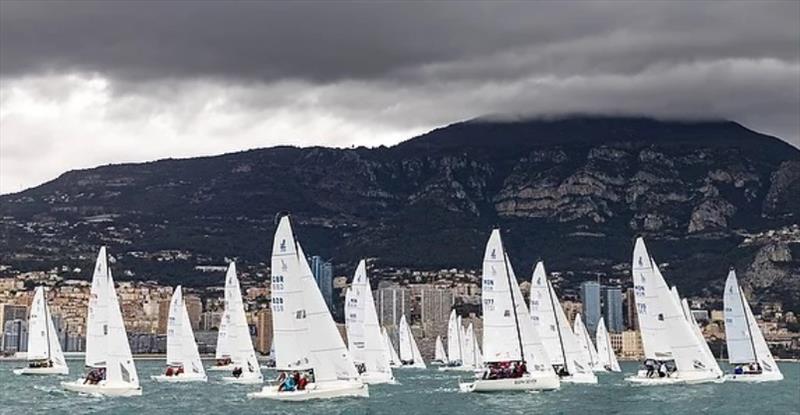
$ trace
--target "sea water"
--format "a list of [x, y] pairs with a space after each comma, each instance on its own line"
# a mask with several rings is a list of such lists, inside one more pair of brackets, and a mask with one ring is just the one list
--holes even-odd
[[[220, 384], [220, 378], [228, 373], [208, 371], [209, 383], [161, 384], [150, 380], [151, 375], [162, 374], [163, 361], [140, 360], [136, 362], [144, 396], [129, 398], [111, 398], [84, 396], [61, 390], [59, 382], [83, 376], [82, 360], [70, 360], [71, 375], [65, 376], [16, 376], [10, 371], [25, 362], [0, 362], [0, 414], [66, 414], [93, 413], [154, 415], [159, 414], [304, 414], [555, 414], [692, 414], [699, 413], [732, 415], [747, 414], [800, 414], [800, 363], [781, 363], [780, 367], [785, 377], [783, 381], [758, 384], [735, 383], [663, 386], [635, 386], [625, 382], [624, 377], [634, 372], [638, 364], [627, 362], [622, 364], [623, 374], [598, 373], [599, 385], [562, 384], [561, 390], [537, 393], [526, 392], [486, 394], [462, 393], [458, 391], [458, 379], [467, 380], [467, 374], [455, 372], [440, 372], [434, 368], [426, 370], [406, 369], [394, 370], [400, 385], [370, 385], [370, 397], [366, 399], [348, 398], [300, 403], [284, 403], [267, 400], [251, 400], [246, 397], [247, 392], [258, 390], [260, 386]], [[265, 370], [265, 379], [276, 376], [274, 371]]]

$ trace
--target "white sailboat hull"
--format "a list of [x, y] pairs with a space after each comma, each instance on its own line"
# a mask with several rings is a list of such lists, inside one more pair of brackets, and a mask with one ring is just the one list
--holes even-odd
[[411, 364], [409, 365], [402, 365], [398, 367], [401, 369], [426, 369], [426, 367], [423, 363], [423, 365], [417, 364]]
[[333, 381], [320, 384], [311, 383], [305, 390], [288, 391], [279, 392], [277, 384], [264, 387], [261, 391], [247, 394], [248, 398], [255, 399], [269, 399], [283, 401], [304, 401], [316, 399], [328, 399], [346, 397], [369, 397], [368, 385], [361, 382], [353, 381]]
[[248, 385], [253, 384], [263, 384], [263, 378], [259, 376], [241, 376], [239, 377], [227, 376], [221, 378], [222, 383], [231, 384], [244, 384]]
[[780, 381], [784, 379], [783, 375], [779, 372], [763, 372], [760, 374], [728, 374], [724, 376], [725, 381], [755, 383], [775, 381]]
[[157, 382], [164, 383], [173, 383], [196, 382], [207, 382], [207, 376], [198, 374], [181, 374], [179, 375], [168, 376], [164, 375], [157, 375], [151, 376], [151, 379]]
[[104, 382], [101, 382], [97, 384], [84, 384], [82, 378], [72, 382], [61, 382], [62, 389], [83, 394], [122, 397], [142, 396], [142, 390], [140, 386], [135, 387], [127, 384], [108, 384]]
[[560, 383], [558, 377], [553, 374], [552, 376], [548, 375], [527, 375], [520, 378], [497, 379], [493, 380], [477, 379], [472, 382], [460, 383], [459, 386], [461, 392], [493, 392], [516, 391], [550, 390], [559, 389]]
[[397, 382], [392, 374], [388, 373], [380, 372], [365, 372], [360, 375], [362, 382], [368, 384], [396, 384]]
[[224, 371], [231, 372], [235, 367], [235, 366], [233, 363], [226, 365], [215, 365], [211, 366], [206, 369], [208, 371]]
[[656, 374], [654, 377], [648, 378], [645, 371], [639, 371], [637, 375], [628, 377], [625, 380], [629, 382], [641, 385], [653, 386], [662, 385], [687, 384], [716, 383], [721, 383], [725, 381], [725, 378], [705, 372], [673, 372], [670, 376], [660, 377]]
[[477, 369], [473, 367], [465, 366], [442, 366], [437, 369], [440, 371], [444, 371], [465, 372], [474, 372], [478, 371], [482, 372], [482, 369]]
[[598, 382], [597, 376], [592, 373], [578, 373], [573, 375], [565, 376], [560, 378], [561, 382], [577, 384], [597, 384]]
[[60, 367], [55, 366], [53, 367], [47, 367], [35, 368], [25, 367], [27, 368], [14, 369], [13, 373], [17, 375], [68, 375], [68, 367], [64, 366]]

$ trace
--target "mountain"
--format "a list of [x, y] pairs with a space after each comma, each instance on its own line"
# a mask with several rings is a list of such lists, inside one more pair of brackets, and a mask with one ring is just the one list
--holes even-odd
[[22, 192], [0, 197], [2, 263], [19, 270], [44, 269], [67, 263], [89, 269], [97, 245], [108, 244], [126, 272], [119, 279], [153, 279], [190, 285], [219, 284], [222, 276], [199, 273], [194, 265], [225, 263], [223, 259], [237, 257], [244, 268], [264, 276], [276, 212], [291, 211], [306, 252], [334, 259], [338, 275], [351, 274], [358, 257], [373, 257], [377, 266], [407, 266], [420, 269], [462, 267], [478, 269], [490, 227], [500, 226], [519, 278], [529, 278], [532, 263], [542, 257], [550, 270], [562, 272], [568, 287], [598, 275], [627, 281], [633, 238], [644, 234], [657, 261], [665, 265], [665, 276], [687, 295], [719, 295], [729, 265], [736, 266], [744, 282], [762, 299], [780, 299], [795, 311], [800, 309], [800, 163], [800, 151], [776, 138], [760, 134], [731, 121], [669, 121], [635, 117], [571, 116], [510, 121], [474, 120], [443, 127], [391, 147], [345, 149], [276, 147], [208, 157], [105, 166], [68, 172], [52, 181]]

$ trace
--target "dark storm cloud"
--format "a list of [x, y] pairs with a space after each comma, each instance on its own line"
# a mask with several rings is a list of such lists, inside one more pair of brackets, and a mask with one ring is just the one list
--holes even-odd
[[[214, 77], [266, 81], [293, 77], [323, 82], [349, 78], [392, 78], [427, 65], [466, 62], [466, 69], [454, 68], [445, 75], [485, 78], [526, 75], [531, 73], [588, 74], [601, 72], [634, 73], [654, 65], [727, 58], [768, 58], [798, 60], [799, 2], [652, 2], [648, 3], [580, 1], [570, 2], [497, 2], [475, 3], [441, 2], [198, 2], [180, 1], [164, 2], [82, 1], [2, 2], [0, 6], [1, 73], [7, 77], [39, 71], [99, 71], [115, 77], [137, 79], [197, 77]], [[483, 65], [469, 66], [469, 62], [487, 58]]]
[[18, 190], [55, 177], [66, 170], [103, 164], [212, 154], [280, 144], [342, 146], [392, 144], [441, 125], [488, 114], [506, 117], [559, 114], [569, 112], [631, 114], [673, 118], [727, 118], [800, 145], [800, 1], [663, 1], [417, 2], [123, 1], [0, 1], [0, 194]]

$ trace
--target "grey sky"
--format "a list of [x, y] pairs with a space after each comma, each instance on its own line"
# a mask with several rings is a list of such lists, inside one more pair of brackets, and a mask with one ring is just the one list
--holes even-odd
[[216, 153], [286, 143], [335, 146], [391, 144], [437, 126], [485, 114], [537, 115], [566, 112], [633, 113], [667, 117], [724, 117], [800, 145], [800, 2], [634, 2], [630, 1], [516, 2], [303, 2], [14, 2], [3, 0], [0, 5], [0, 190], [3, 194], [37, 184], [70, 169], [114, 162]]

